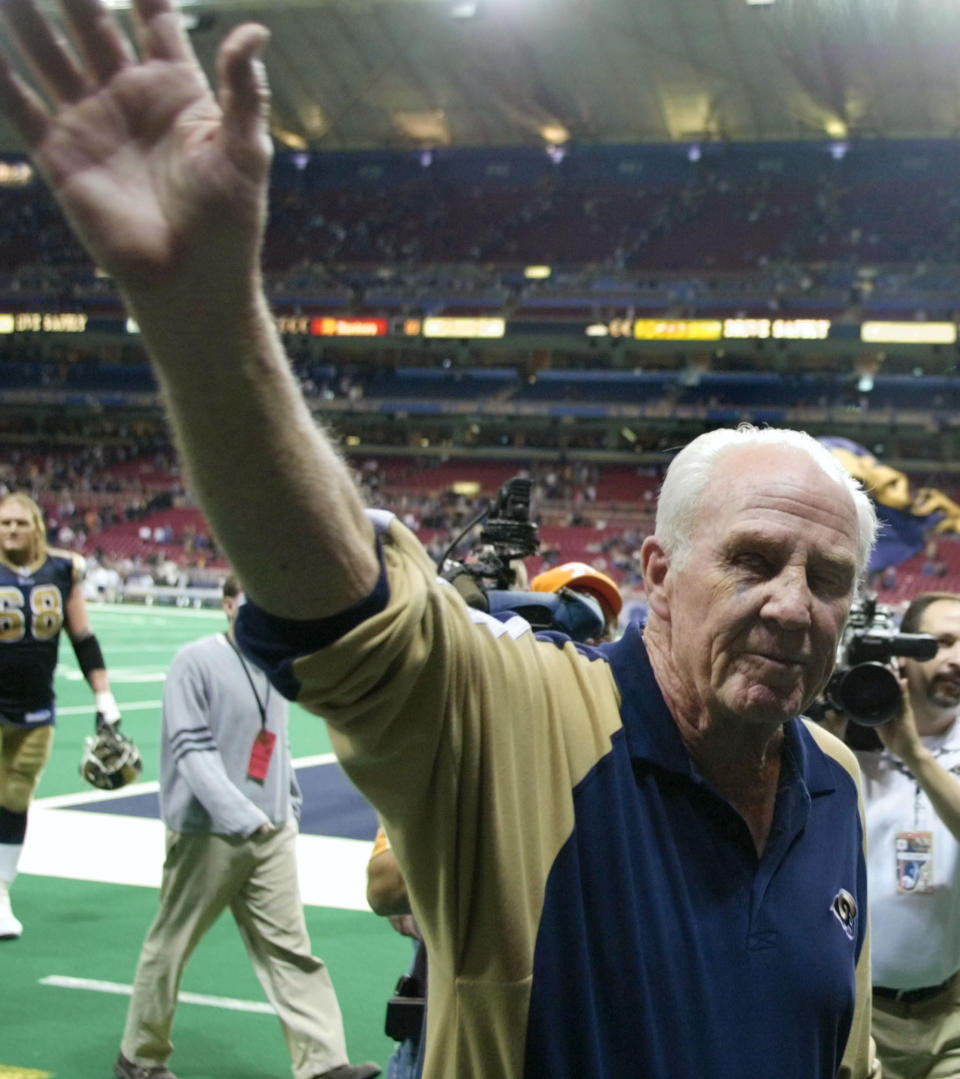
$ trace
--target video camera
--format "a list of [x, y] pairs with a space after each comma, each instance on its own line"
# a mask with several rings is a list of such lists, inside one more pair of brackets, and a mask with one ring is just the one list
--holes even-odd
[[869, 727], [881, 726], [894, 718], [900, 710], [902, 697], [898, 676], [890, 665], [893, 657], [908, 657], [923, 660], [934, 658], [940, 646], [935, 636], [922, 633], [899, 633], [893, 607], [877, 603], [876, 596], [867, 596], [855, 602], [838, 648], [837, 666], [817, 707], [820, 712], [828, 708], [834, 708], [859, 725]]
[[[539, 548], [538, 528], [529, 518], [532, 480], [522, 477], [514, 477], [503, 484], [494, 501], [471, 520], [445, 551], [440, 560], [441, 575], [452, 581], [462, 573], [469, 573], [483, 588], [483, 582], [491, 582], [486, 588], [507, 589], [514, 584], [514, 572], [510, 562], [536, 553]], [[464, 537], [481, 521], [485, 521], [480, 533], [479, 542], [469, 562], [449, 562], [449, 557]]]
[[[494, 615], [508, 612], [520, 615], [537, 631], [558, 630], [579, 641], [602, 635], [605, 621], [599, 602], [591, 596], [565, 589], [553, 594], [516, 590], [514, 570], [510, 562], [538, 553], [540, 543], [538, 526], [530, 520], [531, 479], [517, 476], [506, 481], [491, 504], [474, 517], [451, 543], [439, 560], [440, 575], [454, 585], [469, 605]], [[465, 561], [450, 560], [450, 556], [468, 533], [480, 522], [484, 522], [477, 545]]]

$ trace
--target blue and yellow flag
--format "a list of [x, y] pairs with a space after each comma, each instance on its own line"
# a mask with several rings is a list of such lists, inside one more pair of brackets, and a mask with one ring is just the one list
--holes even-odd
[[869, 568], [874, 571], [898, 565], [922, 550], [929, 536], [948, 532], [960, 533], [960, 505], [939, 490], [925, 487], [912, 489], [908, 477], [902, 472], [881, 463], [863, 447], [848, 439], [836, 437], [825, 437], [818, 440], [830, 449], [852, 475], [860, 481], [874, 502], [881, 525], [876, 547], [872, 555]]

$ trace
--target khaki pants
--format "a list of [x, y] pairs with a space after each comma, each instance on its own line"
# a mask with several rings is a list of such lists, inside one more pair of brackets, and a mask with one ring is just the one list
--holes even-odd
[[259, 980], [280, 1021], [291, 1056], [294, 1079], [310, 1079], [348, 1061], [341, 1012], [324, 962], [312, 955], [298, 886], [295, 847], [297, 824], [292, 821], [271, 836], [241, 840], [215, 836], [168, 833], [158, 915], [147, 933], [138, 964], [120, 1051], [129, 1059], [147, 1068], [166, 1061], [174, 1049], [170, 1037], [183, 970], [200, 939], [224, 909], [230, 907]]
[[960, 1074], [960, 976], [955, 976], [940, 993], [917, 1003], [906, 1003], [878, 996], [873, 997], [873, 1032], [882, 1066], [883, 1079], [956, 1079]]

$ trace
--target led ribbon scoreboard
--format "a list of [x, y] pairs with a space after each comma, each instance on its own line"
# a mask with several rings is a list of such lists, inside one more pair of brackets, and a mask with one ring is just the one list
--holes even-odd
[[[602, 321], [514, 318], [484, 315], [462, 316], [376, 316], [328, 314], [312, 315], [277, 315], [277, 326], [282, 335], [342, 339], [406, 338], [474, 340], [528, 339], [536, 336], [565, 339], [569, 343], [582, 338], [606, 338], [647, 342], [699, 343], [735, 341], [852, 342], [925, 346], [957, 344], [958, 327], [956, 322], [922, 322], [870, 321], [847, 323], [825, 318], [779, 318], [749, 317], [689, 319], [615, 317]], [[110, 317], [98, 312], [67, 310], [0, 312], [0, 334], [137, 334], [136, 322], [120, 315]]]

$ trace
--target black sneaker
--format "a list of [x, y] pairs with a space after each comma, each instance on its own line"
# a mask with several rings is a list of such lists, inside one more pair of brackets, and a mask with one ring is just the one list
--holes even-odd
[[128, 1059], [121, 1053], [114, 1064], [113, 1071], [116, 1079], [176, 1079], [175, 1075], [163, 1064], [147, 1066], [138, 1065]]

